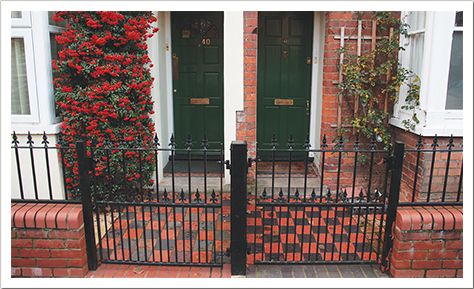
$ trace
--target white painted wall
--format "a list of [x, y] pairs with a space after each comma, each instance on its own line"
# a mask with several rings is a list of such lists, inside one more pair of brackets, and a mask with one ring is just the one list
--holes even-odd
[[[243, 11], [226, 11], [224, 14], [224, 145], [225, 159], [230, 160], [230, 145], [232, 141], [236, 139], [236, 114], [238, 110], [243, 110], [244, 98], [243, 90], [244, 86], [243, 78], [244, 68], [244, 57], [243, 42], [244, 36]], [[230, 178], [229, 171], [225, 169], [225, 184], [230, 183]]]

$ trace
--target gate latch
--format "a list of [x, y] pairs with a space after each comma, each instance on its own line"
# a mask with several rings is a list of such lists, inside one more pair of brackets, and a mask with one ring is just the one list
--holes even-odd
[[224, 162], [220, 161], [218, 161], [219, 164], [223, 164], [221, 163], [225, 164], [226, 169], [230, 170], [231, 169], [231, 165], [229, 160], [225, 160]]

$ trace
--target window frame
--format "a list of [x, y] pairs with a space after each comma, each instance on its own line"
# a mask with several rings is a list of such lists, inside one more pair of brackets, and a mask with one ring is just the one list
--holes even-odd
[[[426, 11], [425, 33], [423, 53], [423, 61], [420, 78], [421, 83], [420, 92], [420, 108], [417, 114], [420, 122], [416, 127], [414, 133], [428, 136], [432, 136], [436, 134], [440, 136], [447, 136], [451, 134], [455, 136], [463, 136], [463, 109], [459, 110], [445, 109], [447, 95], [452, 39], [452, 35], [456, 28], [463, 28], [461, 27], [455, 27], [455, 15], [456, 11]], [[409, 118], [411, 114], [402, 110], [401, 107], [404, 103], [406, 88], [400, 88], [399, 102], [394, 105], [394, 112], [390, 122], [393, 125], [404, 129], [403, 120]], [[403, 67], [407, 67], [410, 53], [409, 48], [404, 51], [400, 51], [399, 56], [400, 63]], [[403, 47], [406, 42], [406, 38], [402, 36], [399, 43]], [[402, 12], [402, 19], [409, 12]]]
[[[11, 18], [11, 26], [14, 27], [31, 27], [31, 12], [29, 11], [18, 11], [21, 13], [22, 17], [20, 18]], [[13, 12], [12, 10], [11, 12]]]
[[11, 117], [12, 123], [23, 123], [27, 122], [32, 123], [38, 123], [39, 121], [38, 97], [37, 92], [36, 81], [35, 64], [34, 57], [33, 38], [31, 30], [27, 28], [11, 28], [11, 38], [22, 38], [24, 42], [25, 52], [25, 58], [27, 78], [28, 96], [29, 98], [30, 114], [26, 115], [13, 114], [13, 111]]

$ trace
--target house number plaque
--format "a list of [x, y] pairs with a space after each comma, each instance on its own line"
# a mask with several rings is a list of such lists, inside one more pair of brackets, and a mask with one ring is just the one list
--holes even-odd
[[281, 106], [293, 106], [294, 104], [294, 100], [292, 99], [274, 99], [274, 105]]
[[190, 98], [190, 104], [201, 105], [209, 105], [210, 101], [209, 98]]

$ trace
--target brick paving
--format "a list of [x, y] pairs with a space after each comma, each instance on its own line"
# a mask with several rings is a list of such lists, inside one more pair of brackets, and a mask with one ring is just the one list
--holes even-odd
[[[247, 271], [247, 278], [386, 278], [390, 276], [381, 272], [378, 265], [250, 265]], [[179, 266], [154, 266], [103, 264], [95, 271], [91, 271], [85, 276], [88, 278], [230, 278], [230, 264], [224, 264], [223, 267], [201, 267]]]
[[390, 276], [380, 271], [380, 265], [359, 265], [355, 264], [353, 265], [253, 265], [248, 267], [247, 278], [386, 278]]
[[103, 264], [95, 271], [91, 271], [85, 276], [88, 278], [230, 278], [230, 264], [224, 264], [223, 267], [203, 267], [181, 266], [156, 266], [150, 265], [146, 266], [142, 265]]

